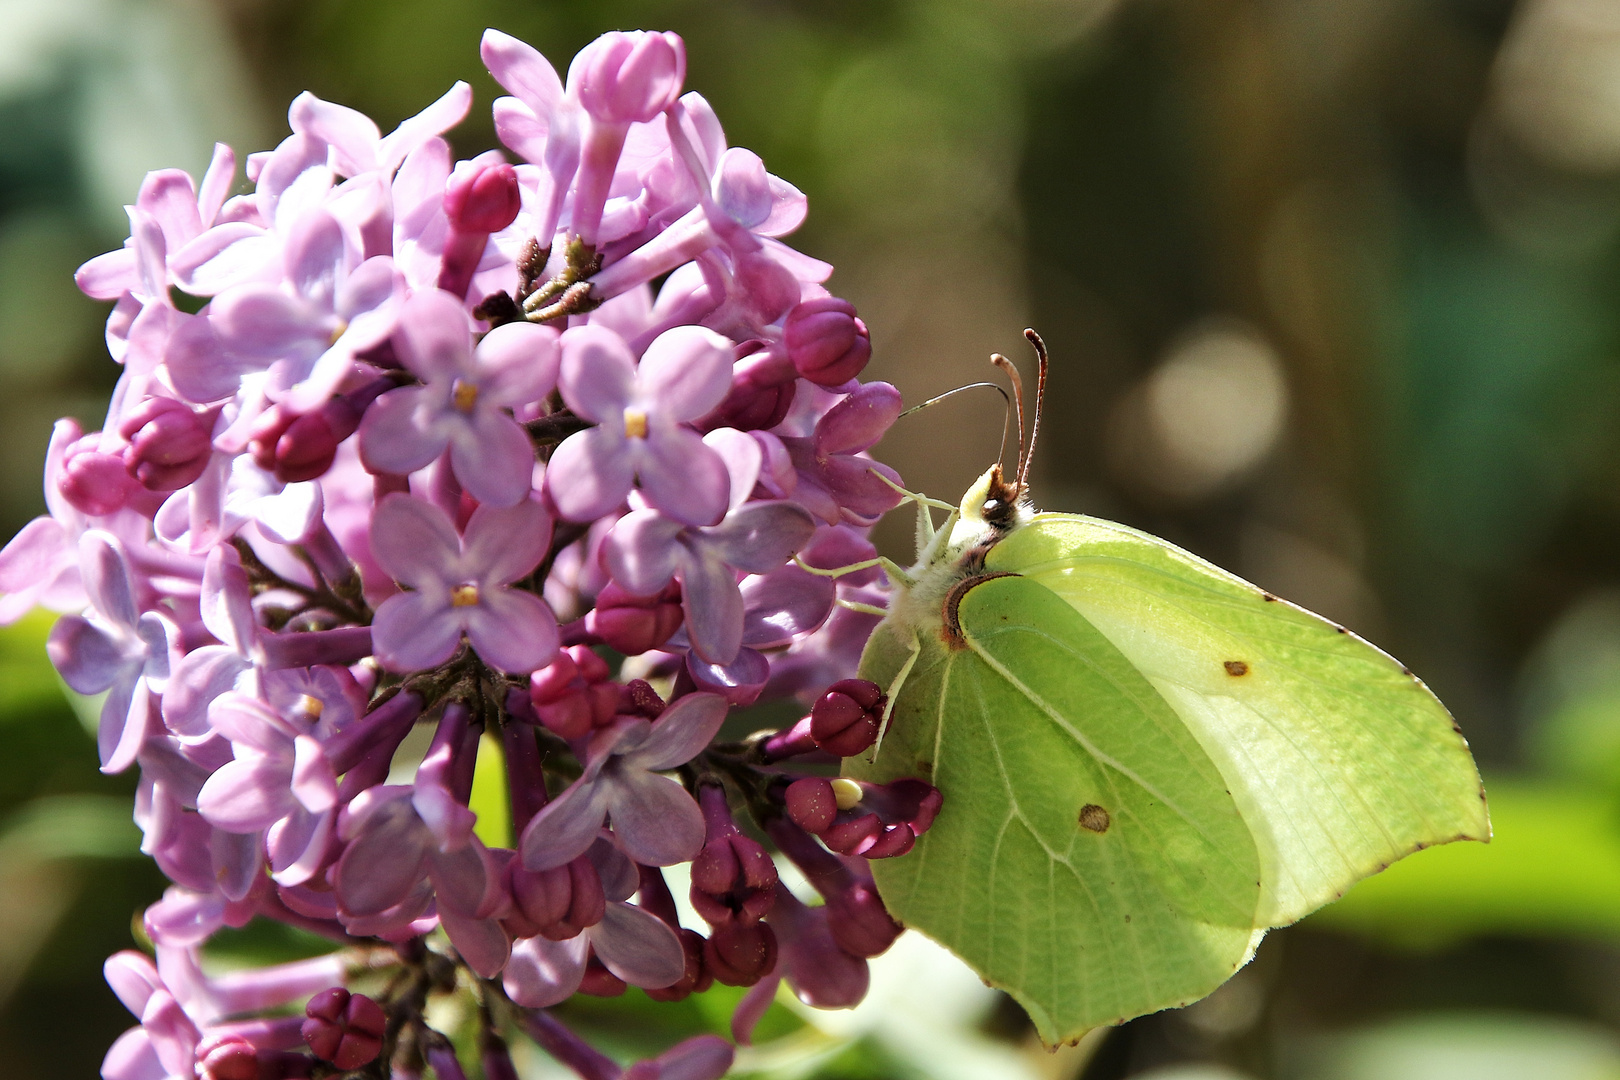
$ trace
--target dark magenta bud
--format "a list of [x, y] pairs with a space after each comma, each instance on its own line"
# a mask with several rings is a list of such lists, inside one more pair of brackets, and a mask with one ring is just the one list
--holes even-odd
[[173, 491], [194, 482], [206, 466], [212, 452], [211, 433], [214, 413], [197, 413], [182, 402], [169, 398], [153, 397], [143, 402], [123, 418], [118, 432], [128, 443], [121, 456], [128, 473], [150, 491]]
[[801, 828], [810, 833], [819, 835], [833, 824], [838, 808], [831, 780], [820, 777], [806, 777], [789, 784], [785, 794], [785, 800], [788, 817]]
[[732, 986], [752, 986], [774, 969], [778, 951], [776, 937], [769, 925], [761, 921], [736, 922], [717, 928], [704, 945], [704, 962], [716, 981]]
[[516, 171], [510, 164], [501, 163], [472, 168], [450, 178], [446, 188], [443, 206], [452, 227], [459, 231], [488, 234], [500, 231], [512, 223], [520, 210], [521, 198]]
[[341, 987], [332, 987], [313, 996], [305, 1007], [306, 1018], [302, 1030], [304, 1040], [316, 1056], [342, 1070], [358, 1069], [375, 1059], [380, 1051], [386, 1027], [386, 1017], [381, 1007], [368, 996], [352, 993]]
[[113, 513], [125, 506], [133, 492], [141, 490], [126, 469], [122, 458], [99, 450], [100, 434], [90, 434], [80, 438], [66, 448], [57, 482], [59, 491], [69, 503], [82, 512], [92, 516], [102, 516]]
[[646, 995], [656, 1001], [669, 1002], [682, 1000], [694, 993], [702, 993], [712, 986], [714, 979], [704, 963], [705, 939], [693, 930], [681, 928], [676, 931], [682, 945], [685, 961], [684, 971], [681, 979], [669, 987], [645, 989]]
[[586, 646], [569, 646], [559, 652], [553, 662], [531, 676], [530, 697], [536, 715], [544, 726], [565, 739], [575, 739], [611, 722], [619, 702], [620, 691], [606, 662]]
[[870, 748], [876, 740], [881, 725], [886, 696], [876, 683], [860, 679], [846, 679], [832, 685], [813, 706], [811, 712], [811, 734], [820, 748], [841, 757], [855, 756]]
[[618, 997], [625, 993], [627, 985], [624, 981], [609, 971], [593, 953], [588, 962], [578, 992], [597, 997]]
[[797, 372], [791, 360], [776, 349], [757, 348], [754, 352], [739, 358], [734, 366], [732, 386], [719, 406], [697, 422], [698, 429], [706, 431], [726, 427], [744, 431], [763, 430], [774, 427], [785, 418], [796, 397]]
[[870, 359], [871, 351], [869, 332], [849, 301], [830, 296], [800, 302], [789, 314], [784, 324], [784, 343], [799, 375], [813, 382], [830, 387], [839, 386], [860, 374]]
[[246, 1039], [238, 1035], [227, 1035], [211, 1045], [206, 1041], [198, 1047], [197, 1057], [199, 1073], [203, 1080], [260, 1080], [260, 1068], [257, 1049]]
[[507, 865], [506, 882], [522, 922], [509, 916], [508, 920], [517, 936], [543, 936], [551, 940], [566, 940], [602, 920], [605, 912], [605, 896], [600, 876], [587, 855], [581, 855], [564, 866], [534, 872], [522, 866], [521, 860], [514, 859]]
[[586, 616], [586, 628], [606, 645], [627, 656], [633, 656], [661, 647], [682, 624], [684, 617], [680, 604], [680, 587], [674, 582], [654, 596], [638, 597], [629, 593], [611, 581], [597, 596], [595, 608]]
[[844, 890], [829, 893], [826, 898], [829, 929], [838, 945], [851, 955], [863, 958], [873, 957], [885, 952], [904, 929], [889, 914], [873, 886], [865, 882], [855, 882]]
[[312, 411], [301, 415], [289, 412], [279, 405], [272, 406], [257, 419], [251, 428], [248, 449], [257, 464], [287, 484], [319, 478], [330, 468], [339, 445], [356, 430], [366, 409], [380, 393], [397, 385], [394, 381], [383, 377], [349, 394], [335, 396]]
[[769, 911], [774, 899], [778, 876], [774, 861], [759, 843], [738, 830], [731, 817], [724, 788], [708, 783], [700, 788], [699, 799], [706, 821], [706, 838], [704, 846], [691, 866], [691, 901], [698, 913], [713, 926], [758, 920]]

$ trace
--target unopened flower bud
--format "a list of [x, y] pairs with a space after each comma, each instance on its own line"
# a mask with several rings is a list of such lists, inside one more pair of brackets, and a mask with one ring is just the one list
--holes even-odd
[[198, 1046], [198, 1071], [202, 1080], [260, 1080], [260, 1068], [256, 1048], [246, 1039], [238, 1035], [228, 1035], [211, 1044], [207, 1041]]
[[452, 227], [458, 231], [488, 234], [503, 230], [514, 221], [520, 209], [520, 192], [516, 170], [505, 162], [462, 170], [450, 178], [445, 191], [443, 206]]
[[588, 962], [578, 992], [597, 997], [618, 997], [625, 993], [627, 986], [626, 982], [608, 970], [593, 953]]
[[784, 324], [784, 342], [795, 367], [802, 377], [827, 387], [839, 386], [860, 374], [870, 359], [871, 349], [869, 332], [851, 304], [843, 299], [829, 296], [800, 302], [789, 314]]
[[211, 414], [196, 412], [182, 402], [169, 398], [155, 397], [148, 399], [129, 412], [119, 424], [119, 433], [127, 442], [122, 457], [127, 472], [150, 491], [173, 491], [192, 483], [200, 476], [211, 455]]
[[751, 986], [772, 971], [776, 964], [778, 949], [776, 936], [767, 923], [756, 922], [735, 922], [716, 929], [705, 945], [704, 958], [706, 967], [717, 981], [730, 986]]
[[677, 34], [634, 31], [605, 33], [577, 54], [570, 68], [568, 82], [586, 111], [596, 120], [611, 124], [648, 123], [677, 101], [684, 79], [686, 61], [683, 42]]
[[541, 871], [529, 871], [516, 858], [507, 865], [506, 883], [522, 921], [512, 927], [520, 936], [543, 936], [551, 940], [565, 940], [573, 937], [585, 928], [601, 921], [605, 911], [605, 897], [600, 876], [587, 855], [581, 855], [565, 865]]
[[793, 782], [786, 790], [785, 798], [788, 817], [801, 828], [812, 834], [820, 834], [833, 824], [838, 808], [831, 781], [822, 777], [806, 777]]
[[348, 394], [335, 396], [309, 413], [296, 414], [279, 405], [267, 409], [255, 422], [251, 430], [248, 449], [259, 466], [287, 484], [320, 478], [331, 466], [339, 445], [356, 430], [367, 407], [384, 391], [398, 384], [382, 377]]
[[691, 929], [681, 928], [676, 931], [681, 943], [685, 959], [684, 971], [681, 979], [670, 986], [662, 988], [648, 988], [644, 991], [649, 998], [657, 1001], [670, 1002], [683, 1000], [691, 994], [705, 992], [713, 983], [714, 979], [704, 963], [705, 938]]
[[691, 901], [698, 913], [713, 926], [758, 920], [770, 910], [778, 877], [774, 862], [758, 842], [740, 832], [731, 818], [724, 789], [718, 785], [706, 784], [699, 789], [699, 799], [706, 821], [706, 843], [691, 867]]
[[313, 996], [305, 1007], [306, 1020], [302, 1029], [304, 1040], [316, 1056], [342, 1070], [358, 1069], [375, 1059], [381, 1048], [381, 1041], [386, 1029], [386, 1017], [381, 1007], [368, 996], [352, 993], [341, 987], [332, 987]]
[[619, 687], [612, 681], [610, 667], [587, 646], [571, 646], [560, 651], [550, 665], [531, 675], [530, 696], [536, 714], [543, 725], [564, 739], [575, 739], [611, 722], [619, 701]]
[[627, 656], [634, 656], [661, 647], [682, 624], [684, 617], [680, 604], [680, 586], [672, 581], [661, 593], [645, 597], [634, 596], [610, 581], [598, 594], [595, 608], [586, 616], [586, 628], [610, 647]]
[[841, 757], [855, 756], [867, 750], [877, 739], [886, 697], [878, 684], [862, 679], [846, 679], [832, 685], [811, 709], [811, 734], [820, 748]]
[[66, 448], [57, 482], [58, 488], [70, 504], [85, 514], [101, 516], [116, 512], [126, 504], [133, 490], [141, 490], [127, 471], [122, 458], [98, 450], [100, 435], [90, 434], [81, 438]]
[[887, 950], [903, 929], [889, 914], [873, 886], [865, 882], [856, 882], [843, 891], [833, 892], [826, 896], [829, 928], [834, 939], [842, 949], [854, 956], [868, 958], [876, 956]]
[[767, 430], [782, 422], [791, 408], [796, 396], [797, 372], [791, 360], [776, 349], [760, 349], [738, 359], [734, 367], [732, 385], [726, 396], [715, 409], [697, 422], [699, 429], [732, 428], [743, 431]]

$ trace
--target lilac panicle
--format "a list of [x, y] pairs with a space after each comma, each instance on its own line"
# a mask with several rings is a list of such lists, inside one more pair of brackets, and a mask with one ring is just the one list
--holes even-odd
[[[46, 648], [73, 691], [105, 695], [97, 735], [103, 769], [140, 768], [135, 807], [143, 848], [175, 884], [143, 918], [157, 958], [114, 957], [107, 978], [140, 1021], [109, 1050], [103, 1073], [114, 1080], [273, 1080], [360, 1069], [463, 1076], [453, 1043], [427, 1025], [431, 998], [496, 979], [518, 1010], [489, 1009], [478, 1043], [486, 1074], [512, 1078], [509, 1019], [582, 1077], [713, 1080], [732, 1066], [731, 1046], [707, 1035], [621, 1068], [541, 1011], [578, 993], [612, 996], [631, 984], [672, 1002], [719, 982], [753, 986], [734, 1022], [742, 1040], [783, 977], [815, 1005], [848, 1006], [865, 993], [866, 961], [896, 934], [861, 859], [902, 855], [939, 810], [941, 794], [917, 780], [842, 790], [791, 769], [866, 747], [882, 706], [872, 687], [848, 681], [887, 592], [880, 571], [817, 576], [873, 557], [868, 527], [899, 499], [896, 475], [869, 455], [901, 408], [892, 386], [859, 381], [872, 356], [868, 327], [824, 285], [833, 269], [782, 241], [806, 218], [806, 196], [728, 139], [710, 103], [685, 88], [686, 45], [670, 32], [610, 32], [559, 70], [527, 44], [489, 29], [479, 53], [506, 95], [492, 105], [500, 150], [458, 160], [446, 133], [468, 114], [473, 92], [462, 82], [386, 135], [360, 111], [304, 93], [290, 104], [287, 137], [259, 154], [219, 146], [200, 180], [172, 168], [149, 173], [128, 209], [130, 238], [75, 275], [86, 294], [109, 303], [106, 346], [122, 369], [99, 431], [60, 420], [46, 454], [46, 508], [0, 551], [0, 624], [40, 604], [62, 613]], [[204, 951], [215, 932], [265, 918], [313, 931], [339, 950], [317, 960], [211, 976]], [[789, 732], [716, 745], [731, 708], [785, 697], [821, 705]], [[472, 792], [502, 760], [514, 847], [496, 847]], [[688, 862], [701, 928], [683, 927], [660, 867]], [[800, 864], [828, 902], [811, 911], [780, 888], [777, 855]], [[388, 970], [375, 981], [375, 1000], [343, 986], [356, 967]], [[765, 844], [730, 815], [736, 805], [769, 827]], [[431, 723], [425, 755], [409, 736]]]

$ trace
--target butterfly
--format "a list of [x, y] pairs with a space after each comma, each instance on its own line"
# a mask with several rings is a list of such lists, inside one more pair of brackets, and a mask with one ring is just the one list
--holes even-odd
[[1011, 364], [998, 357], [1017, 390], [1020, 451], [1014, 477], [993, 465], [935, 529], [929, 501], [918, 498], [918, 562], [907, 571], [891, 570], [895, 594], [864, 650], [859, 674], [888, 689], [887, 720], [874, 754], [845, 760], [845, 776], [878, 783], [910, 776], [931, 781], [945, 796], [938, 818], [907, 855], [870, 863], [879, 891], [895, 918], [941, 943], [1024, 1007], [1046, 1044], [1072, 1041], [1091, 1028], [1196, 1000], [1217, 988], [1249, 960], [1267, 929], [1292, 923], [1403, 856], [1438, 843], [1491, 836], [1483, 786], [1464, 737], [1444, 706], [1408, 668], [1358, 636], [1153, 535], [1089, 516], [1031, 511], [1025, 494], [1048, 358], [1038, 335], [1026, 330], [1040, 362], [1040, 390], [1028, 444], [1023, 443], [1023, 393]]

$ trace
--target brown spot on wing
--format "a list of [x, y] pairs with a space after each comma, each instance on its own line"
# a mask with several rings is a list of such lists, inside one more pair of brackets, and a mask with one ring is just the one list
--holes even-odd
[[1107, 810], [1097, 804], [1087, 804], [1081, 808], [1078, 819], [1079, 825], [1086, 830], [1099, 834], [1105, 833], [1111, 825], [1111, 818]]
[[1249, 666], [1245, 661], [1239, 660], [1226, 660], [1223, 664], [1225, 670], [1229, 676], [1236, 677], [1246, 676], [1249, 672]]

